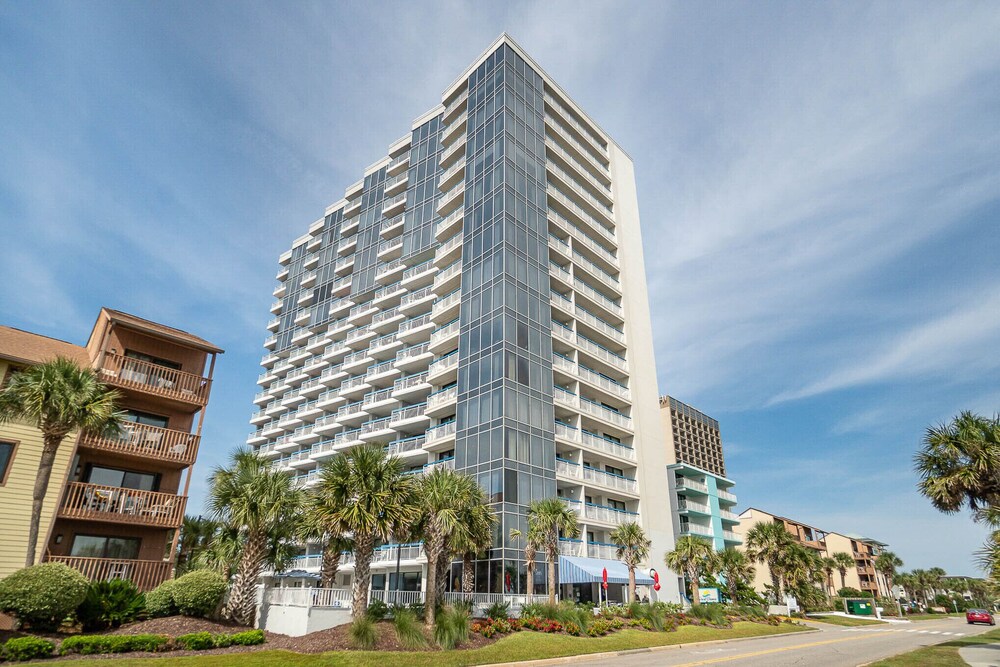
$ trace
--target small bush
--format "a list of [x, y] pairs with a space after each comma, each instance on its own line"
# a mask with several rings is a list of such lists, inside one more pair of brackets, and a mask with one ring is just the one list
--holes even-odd
[[537, 617], [530, 617], [522, 620], [522, 626], [523, 628], [546, 633], [558, 633], [563, 631], [563, 626], [559, 621], [550, 619], [545, 619]]
[[725, 608], [719, 604], [702, 604], [692, 606], [688, 613], [690, 617], [703, 621], [716, 626], [726, 626], [730, 625]]
[[101, 630], [111, 627], [118, 627], [124, 623], [134, 621], [145, 609], [145, 599], [132, 582], [119, 579], [108, 581], [99, 581], [91, 582], [87, 590], [86, 596], [77, 609], [77, 615], [85, 630]]
[[0, 648], [0, 658], [12, 661], [26, 661], [47, 658], [51, 657], [55, 646], [51, 641], [29, 636], [10, 639]]
[[265, 641], [265, 635], [263, 630], [259, 629], [241, 631], [228, 636], [232, 644], [246, 646], [263, 644]]
[[500, 619], [507, 620], [509, 616], [510, 603], [502, 601], [497, 601], [488, 607], [486, 611], [486, 617], [494, 619]]
[[227, 583], [224, 577], [220, 574], [211, 570], [204, 569], [193, 571], [176, 579], [171, 590], [174, 603], [178, 612], [186, 616], [206, 618], [212, 616], [220, 604], [227, 589]]
[[11, 613], [21, 621], [36, 629], [49, 630], [54, 629], [81, 604], [86, 596], [89, 582], [81, 573], [61, 563], [44, 563], [18, 570], [0, 581], [0, 611]]
[[371, 649], [376, 645], [377, 637], [375, 623], [369, 615], [362, 615], [352, 622], [349, 629], [349, 636], [352, 644], [355, 648], [366, 650]]
[[587, 630], [587, 634], [592, 637], [602, 636], [608, 634], [612, 629], [608, 620], [604, 619], [597, 619]]
[[470, 629], [470, 615], [466, 609], [458, 606], [444, 606], [437, 615], [435, 619], [434, 636], [435, 640], [441, 648], [449, 650], [468, 640]]
[[591, 609], [585, 607], [579, 606], [567, 601], [560, 604], [556, 609], [555, 620], [557, 620], [565, 626], [569, 623], [574, 623], [584, 631], [587, 630], [595, 618]]
[[400, 609], [395, 611], [393, 618], [394, 629], [397, 637], [401, 645], [405, 648], [412, 650], [423, 648], [426, 644], [426, 639], [422, 632], [421, 625], [415, 613], [407, 609]]
[[207, 650], [215, 647], [215, 639], [211, 633], [207, 632], [197, 632], [183, 635], [176, 637], [174, 641], [177, 645], [187, 650]]
[[580, 636], [582, 631], [580, 627], [574, 622], [570, 621], [564, 625], [564, 629], [567, 634], [574, 636]]
[[389, 607], [382, 599], [372, 599], [367, 608], [366, 614], [369, 619], [373, 621], [379, 621], [385, 618], [389, 612]]
[[176, 615], [178, 612], [173, 596], [174, 587], [177, 580], [167, 580], [145, 595], [145, 604], [147, 615], [152, 618]]
[[546, 603], [530, 603], [522, 607], [521, 614], [521, 618], [533, 618], [555, 620], [559, 614], [559, 605], [550, 605]]
[[77, 654], [86, 655], [112, 653], [121, 653], [135, 651], [155, 652], [164, 650], [169, 648], [169, 637], [163, 635], [145, 634], [138, 635], [79, 635], [66, 638], [61, 644], [59, 650], [60, 655]]

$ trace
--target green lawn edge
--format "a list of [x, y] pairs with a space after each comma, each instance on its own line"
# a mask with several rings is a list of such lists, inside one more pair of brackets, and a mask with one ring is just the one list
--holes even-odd
[[963, 647], [1000, 642], [1000, 630], [993, 630], [983, 634], [951, 640], [934, 646], [930, 646], [872, 663], [869, 667], [968, 667], [966, 662], [959, 656], [959, 649]]
[[886, 625], [882, 621], [871, 619], [866, 619], [852, 618], [837, 616], [807, 616], [804, 620], [808, 622], [815, 622], [832, 625], [847, 627], [879, 625]]
[[332, 652], [317, 654], [304, 654], [287, 651], [260, 651], [248, 653], [223, 653], [212, 655], [178, 657], [130, 658], [124, 653], [120, 658], [61, 661], [59, 667], [122, 667], [124, 658], [130, 667], [223, 667], [238, 662], [241, 667], [311, 667], [321, 665], [325, 667], [459, 667], [630, 650], [717, 640], [770, 636], [808, 630], [802, 626], [786, 624], [775, 626], [745, 622], [739, 622], [731, 629], [720, 629], [701, 626], [681, 626], [676, 632], [659, 633], [636, 630], [623, 630], [607, 636], [595, 638], [528, 632], [514, 633], [487, 647], [469, 650], [422, 652]]

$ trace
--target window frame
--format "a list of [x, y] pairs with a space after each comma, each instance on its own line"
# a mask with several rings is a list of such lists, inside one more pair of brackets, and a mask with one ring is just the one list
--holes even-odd
[[19, 447], [20, 441], [8, 439], [0, 439], [0, 444], [12, 445], [11, 451], [4, 469], [0, 471], [0, 487], [5, 486], [13, 466], [17, 453]]

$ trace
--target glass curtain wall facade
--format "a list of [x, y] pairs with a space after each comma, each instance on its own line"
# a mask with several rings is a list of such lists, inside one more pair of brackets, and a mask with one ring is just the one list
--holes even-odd
[[[423, 116], [320, 219], [281, 256], [275, 296], [249, 444], [308, 488], [325, 461], [363, 442], [381, 442], [415, 475], [443, 466], [475, 476], [501, 518], [492, 550], [476, 565], [476, 591], [517, 592], [526, 590], [522, 545], [509, 539], [510, 528], [525, 529], [526, 506], [533, 500], [558, 496], [578, 515], [584, 535], [578, 540], [562, 540], [559, 551], [569, 557], [614, 558], [610, 532], [624, 521], [641, 521], [654, 539], [655, 554], [672, 546], [670, 514], [663, 515], [662, 483], [651, 485], [649, 501], [640, 494], [640, 480], [648, 468], [662, 482], [665, 446], [659, 417], [632, 162], [508, 36], [503, 36], [445, 91], [440, 105]], [[394, 568], [398, 554], [405, 572], [422, 572], [420, 545], [386, 544], [376, 553], [375, 576]], [[317, 550], [309, 545], [295, 568], [318, 567]], [[535, 587], [542, 590], [546, 568], [538, 566]], [[352, 565], [348, 554], [342, 568], [349, 578]]]

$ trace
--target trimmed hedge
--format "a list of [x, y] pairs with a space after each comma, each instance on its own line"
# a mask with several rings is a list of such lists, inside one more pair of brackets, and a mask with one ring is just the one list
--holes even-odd
[[47, 658], [51, 657], [54, 649], [54, 644], [50, 641], [43, 639], [29, 636], [9, 639], [0, 649], [0, 658], [12, 661], [26, 661]]
[[145, 634], [137, 635], [82, 635], [69, 637], [61, 643], [59, 651], [60, 655], [76, 654], [86, 655], [112, 653], [122, 653], [136, 651], [156, 652], [169, 649], [170, 638], [164, 635]]
[[228, 636], [232, 644], [246, 646], [263, 644], [265, 641], [264, 631], [259, 628], [236, 633]]
[[178, 612], [186, 616], [199, 617], [208, 617], [214, 614], [221, 602], [227, 589], [227, 583], [224, 577], [220, 574], [211, 570], [194, 570], [176, 579], [172, 591], [173, 601], [177, 608]]
[[178, 612], [173, 596], [174, 587], [177, 580], [168, 579], [151, 591], [146, 594], [145, 599], [145, 603], [147, 615], [151, 618], [163, 617], [167, 616], [176, 615]]
[[84, 601], [90, 583], [80, 572], [61, 563], [44, 563], [18, 570], [0, 581], [0, 611], [11, 613], [24, 623], [38, 629], [54, 629]]

